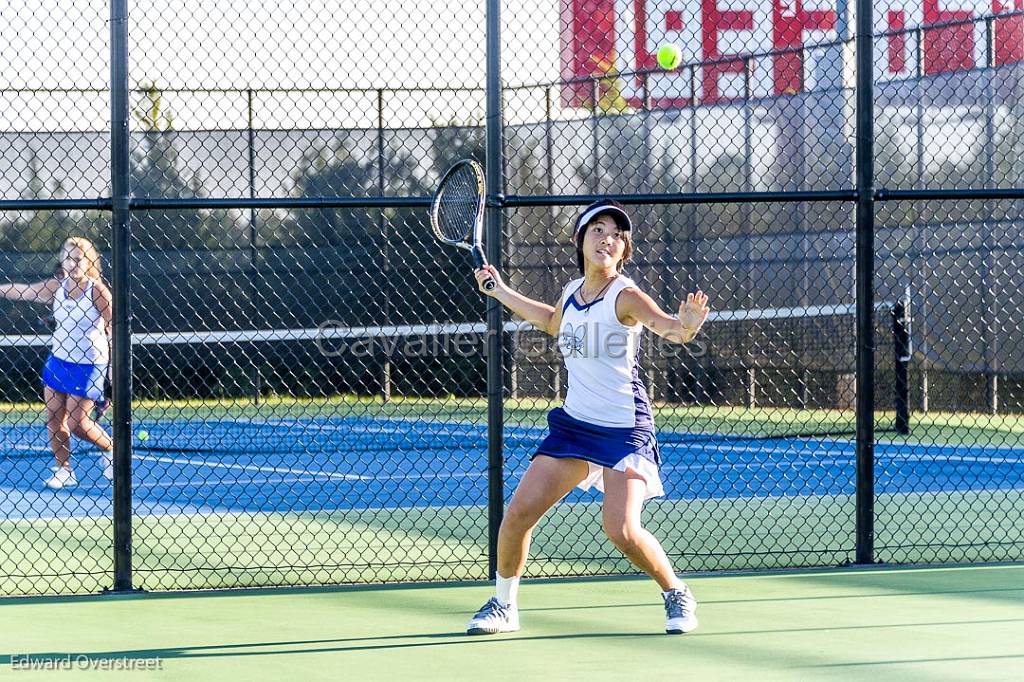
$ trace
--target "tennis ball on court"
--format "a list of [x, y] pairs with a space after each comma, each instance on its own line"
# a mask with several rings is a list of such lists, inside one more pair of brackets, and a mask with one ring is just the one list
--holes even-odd
[[679, 67], [683, 59], [682, 51], [678, 45], [670, 43], [661, 45], [657, 52], [657, 63], [664, 69], [669, 70], [673, 70]]
[[144, 441], [148, 439], [149, 435], [148, 431], [144, 430], [140, 430], [137, 434], [138, 438], [140, 441]]

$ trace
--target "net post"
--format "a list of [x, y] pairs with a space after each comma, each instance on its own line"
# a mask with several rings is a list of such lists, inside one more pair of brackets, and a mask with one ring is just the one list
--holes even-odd
[[130, 198], [128, 71], [128, 13], [127, 0], [112, 0], [110, 7], [111, 66], [111, 151], [112, 223], [112, 360], [113, 415], [112, 420], [113, 442], [113, 559], [114, 567], [113, 592], [132, 591], [132, 500], [131, 477], [131, 329], [129, 280], [130, 230]]
[[[503, 446], [503, 397], [504, 383], [503, 312], [501, 304], [493, 298], [487, 297], [487, 400], [488, 444], [488, 577], [494, 579], [497, 573], [497, 540], [504, 509]], [[486, 0], [486, 134], [485, 147], [486, 191], [489, 198], [502, 193], [504, 182], [502, 101], [501, 80], [501, 0]], [[486, 211], [486, 245], [488, 261], [500, 270], [502, 263], [503, 206], [488, 200]]]
[[873, 74], [873, 8], [871, 0], [856, 0], [856, 128], [855, 161], [856, 206], [855, 213], [856, 331], [856, 533], [855, 562], [860, 565], [874, 563], [874, 481], [874, 413], [875, 407], [874, 384], [874, 341], [873, 318], [874, 296], [874, 273]]
[[909, 365], [911, 358], [910, 323], [908, 312], [909, 294], [895, 303], [892, 310], [892, 331], [894, 343], [895, 399], [895, 429], [898, 434], [909, 434], [910, 430], [909, 389]]

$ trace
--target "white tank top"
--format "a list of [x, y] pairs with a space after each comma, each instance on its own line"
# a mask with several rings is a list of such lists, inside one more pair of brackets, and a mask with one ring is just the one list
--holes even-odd
[[109, 347], [105, 323], [93, 300], [93, 282], [88, 284], [83, 294], [77, 298], [68, 297], [66, 289], [69, 279], [63, 279], [60, 284], [53, 301], [53, 312], [56, 325], [53, 333], [51, 352], [54, 357], [71, 363], [102, 365], [109, 363]]
[[647, 391], [639, 376], [638, 365], [642, 324], [626, 327], [619, 320], [615, 311], [617, 297], [622, 290], [636, 285], [630, 278], [620, 275], [609, 286], [602, 297], [586, 305], [580, 304], [575, 295], [584, 280], [580, 278], [571, 281], [564, 290], [561, 301], [562, 315], [558, 344], [568, 371], [568, 388], [563, 410], [573, 418], [600, 426], [654, 428]]

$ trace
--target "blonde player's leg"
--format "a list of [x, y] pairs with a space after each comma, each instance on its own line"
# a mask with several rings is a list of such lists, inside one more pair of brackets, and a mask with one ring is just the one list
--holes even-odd
[[669, 560], [660, 543], [642, 524], [641, 511], [647, 488], [645, 479], [631, 469], [623, 472], [604, 468], [604, 480], [603, 529], [614, 545], [635, 565], [656, 581], [661, 588], [666, 610], [666, 632], [679, 635], [697, 628], [696, 603], [688, 588], [676, 575]]
[[53, 475], [44, 483], [48, 488], [59, 489], [76, 485], [77, 481], [71, 466], [70, 433], [67, 422], [66, 401], [67, 396], [48, 386], [44, 386], [44, 400], [46, 411], [46, 422], [50, 445], [56, 461], [56, 465]]
[[467, 627], [467, 634], [492, 634], [519, 630], [517, 599], [518, 584], [526, 563], [532, 531], [546, 512], [586, 477], [589, 469], [587, 463], [581, 460], [538, 455], [533, 459], [516, 490], [503, 517], [497, 544], [498, 557], [496, 585], [496, 594], [474, 615]]
[[94, 400], [78, 396], [68, 396], [67, 403], [67, 410], [69, 426], [72, 434], [88, 441], [104, 452], [100, 459], [100, 466], [105, 478], [112, 481], [113, 471], [111, 456], [112, 448], [112, 440], [103, 428], [92, 419]]

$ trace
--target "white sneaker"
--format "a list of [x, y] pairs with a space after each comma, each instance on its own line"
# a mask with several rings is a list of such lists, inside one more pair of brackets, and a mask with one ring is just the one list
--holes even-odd
[[467, 635], [484, 635], [518, 631], [520, 627], [517, 607], [512, 604], [502, 604], [496, 597], [492, 597], [473, 617], [467, 626]]
[[112, 481], [114, 476], [112, 461], [109, 455], [100, 455], [99, 462], [102, 469], [102, 475], [107, 480]]
[[688, 587], [684, 585], [683, 589], [675, 589], [663, 594], [666, 614], [666, 621], [665, 630], [667, 634], [683, 634], [695, 630], [699, 624], [695, 614], [697, 603]]
[[72, 469], [65, 467], [58, 467], [52, 476], [45, 483], [46, 487], [53, 489], [61, 489], [77, 485], [77, 479]]

